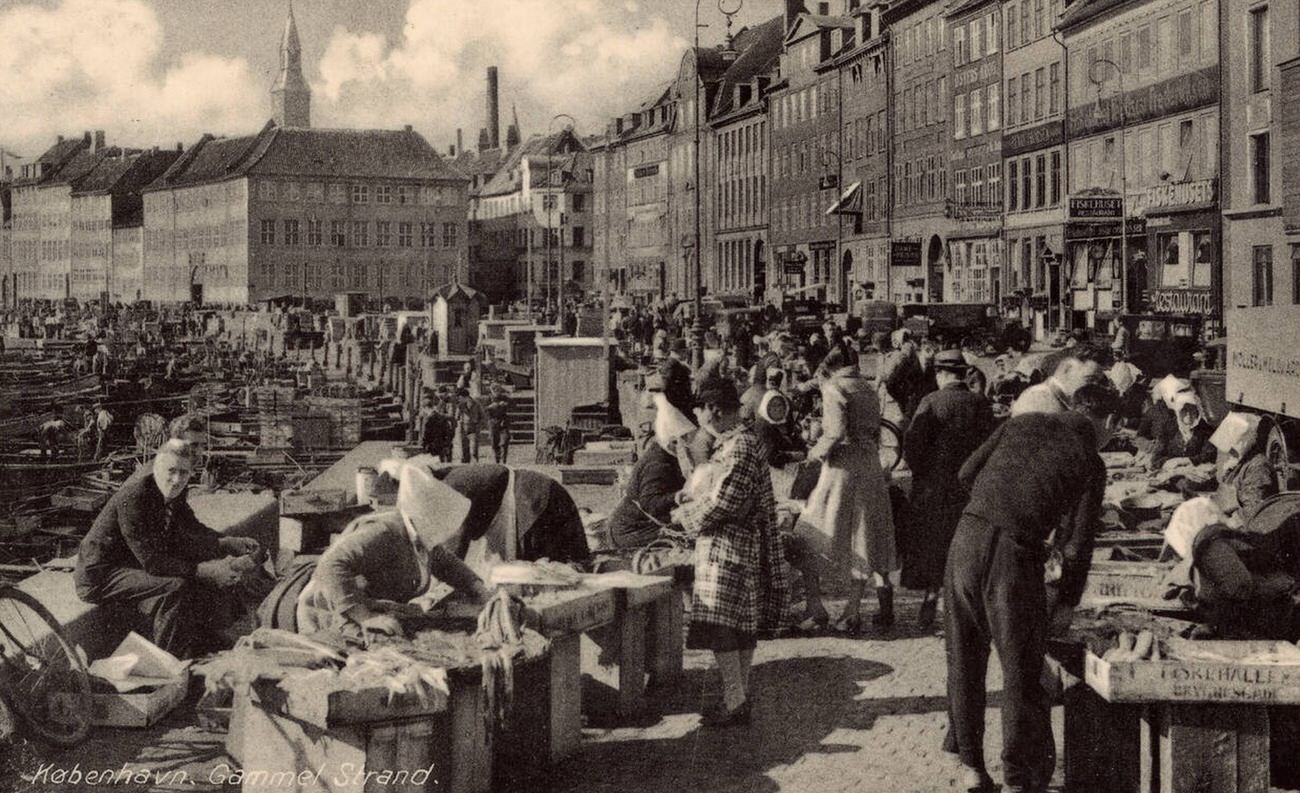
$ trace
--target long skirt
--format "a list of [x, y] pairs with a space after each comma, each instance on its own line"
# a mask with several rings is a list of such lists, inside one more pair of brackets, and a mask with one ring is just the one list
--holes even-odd
[[887, 484], [880, 467], [876, 448], [865, 446], [858, 447], [842, 446], [834, 450], [822, 467], [818, 481], [796, 526], [795, 532], [804, 553], [809, 553], [822, 561], [824, 570], [832, 576], [862, 579], [876, 573], [885, 575], [900, 569], [895, 544], [893, 520]]

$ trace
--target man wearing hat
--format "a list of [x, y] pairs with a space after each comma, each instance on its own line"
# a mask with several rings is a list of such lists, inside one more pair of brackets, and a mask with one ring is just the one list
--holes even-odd
[[493, 457], [493, 462], [505, 464], [508, 459], [510, 436], [509, 398], [504, 389], [499, 383], [493, 383], [490, 387], [490, 399], [484, 410], [487, 420]]
[[1025, 413], [1064, 413], [1070, 411], [1070, 398], [1079, 388], [1087, 384], [1109, 385], [1109, 381], [1099, 362], [1093, 359], [1091, 355], [1083, 356], [1073, 353], [1060, 361], [1055, 370], [1044, 382], [1026, 388], [1011, 406], [1011, 415], [1016, 416]]
[[354, 631], [402, 635], [400, 623], [380, 602], [406, 603], [426, 593], [435, 578], [484, 605], [493, 595], [481, 578], [457, 555], [443, 546], [454, 538], [471, 510], [470, 500], [442, 482], [423, 466], [408, 464], [402, 467], [395, 510], [366, 514], [354, 520], [320, 558], [308, 582], [297, 597], [296, 630], [305, 634], [321, 630]]
[[917, 508], [910, 511], [909, 529], [903, 537], [903, 586], [924, 591], [918, 622], [921, 628], [930, 628], [936, 616], [938, 595], [941, 590], [948, 548], [966, 502], [966, 493], [956, 477], [963, 462], [993, 432], [994, 420], [989, 400], [967, 389], [965, 381], [968, 367], [960, 350], [938, 352], [933, 362], [938, 390], [923, 396], [903, 438], [903, 456], [913, 474], [912, 502]]

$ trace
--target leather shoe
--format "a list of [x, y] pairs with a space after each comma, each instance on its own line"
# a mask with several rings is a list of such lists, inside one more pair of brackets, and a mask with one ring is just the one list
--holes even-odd
[[735, 726], [747, 725], [751, 724], [751, 701], [747, 700], [733, 710], [727, 710], [725, 706], [704, 714], [701, 720], [701, 726], [712, 728], [723, 728]]

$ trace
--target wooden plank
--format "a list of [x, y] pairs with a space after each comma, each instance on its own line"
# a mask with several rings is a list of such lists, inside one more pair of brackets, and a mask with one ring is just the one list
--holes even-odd
[[587, 703], [585, 710], [588, 714], [608, 718], [625, 718], [637, 715], [644, 709], [647, 666], [646, 640], [649, 617], [649, 606], [623, 607], [616, 621], [608, 625], [589, 631], [582, 637], [582, 673], [605, 688], [609, 696], [595, 698]]
[[1160, 731], [1160, 793], [1269, 793], [1269, 728], [1267, 708], [1236, 705], [1199, 705], [1163, 704], [1158, 707]]
[[663, 576], [638, 575], [629, 571], [592, 574], [583, 576], [584, 581], [594, 585], [613, 587], [620, 592], [627, 606], [638, 606], [657, 601], [672, 590], [672, 580]]
[[1064, 725], [1064, 756], [1066, 793], [1093, 793], [1098, 790], [1113, 793], [1148, 793], [1149, 789], [1140, 787], [1140, 772], [1144, 745], [1141, 740], [1141, 723], [1142, 705], [1111, 705], [1085, 686], [1075, 686], [1065, 691]]
[[1165, 591], [1164, 578], [1171, 565], [1146, 562], [1094, 561], [1090, 569], [1080, 604], [1085, 607], [1124, 603], [1134, 604], [1146, 608], [1173, 611], [1186, 610], [1186, 606], [1177, 600], [1163, 598]]
[[552, 637], [550, 660], [550, 714], [551, 760], [555, 763], [576, 753], [580, 747], [582, 723], [581, 714], [581, 638], [578, 633]]
[[648, 628], [647, 651], [651, 684], [657, 686], [671, 682], [682, 676], [684, 659], [684, 613], [683, 600], [675, 589], [654, 603]]
[[539, 631], [549, 637], [557, 634], [578, 633], [609, 623], [616, 618], [616, 593], [612, 588], [583, 586], [575, 589], [549, 592], [525, 599], [527, 605], [537, 613], [541, 621]]
[[452, 757], [449, 789], [451, 793], [488, 793], [492, 784], [493, 738], [485, 723], [486, 698], [479, 684], [467, 685], [462, 681], [458, 684], [453, 677], [451, 704]]
[[[1187, 702], [1280, 705], [1300, 704], [1300, 664], [1256, 664], [1179, 660], [1120, 662], [1105, 661], [1089, 651], [1085, 659], [1085, 681], [1100, 695], [1110, 702]], [[1241, 657], [1273, 647], [1273, 642], [1226, 641], [1195, 642], [1207, 651], [1230, 657]]]

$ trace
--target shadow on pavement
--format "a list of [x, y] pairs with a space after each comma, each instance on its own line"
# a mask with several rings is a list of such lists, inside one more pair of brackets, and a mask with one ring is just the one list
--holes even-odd
[[860, 700], [863, 684], [895, 671], [889, 665], [850, 657], [804, 657], [769, 661], [753, 667], [754, 716], [752, 726], [713, 730], [699, 728], [697, 717], [703, 692], [706, 699], [717, 700], [715, 671], [693, 670], [671, 690], [662, 692], [661, 711], [666, 721], [638, 736], [585, 743], [582, 754], [555, 769], [534, 791], [618, 791], [624, 793], [659, 791], [776, 791], [778, 786], [766, 773], [775, 768], [790, 765], [809, 755], [854, 753], [861, 747], [829, 741], [839, 729], [866, 729], [881, 715], [943, 711], [947, 704], [941, 696]]

